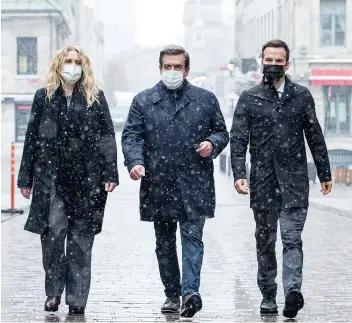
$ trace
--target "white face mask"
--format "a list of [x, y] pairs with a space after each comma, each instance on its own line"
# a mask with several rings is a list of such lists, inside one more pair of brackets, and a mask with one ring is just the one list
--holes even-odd
[[62, 71], [62, 74], [65, 81], [69, 84], [74, 84], [81, 78], [82, 70], [81, 66], [79, 66], [71, 64], [64, 64]]
[[180, 71], [169, 70], [167, 71], [162, 71], [161, 81], [162, 81], [167, 88], [172, 90], [176, 89], [182, 85], [184, 79], [183, 77], [183, 73]]

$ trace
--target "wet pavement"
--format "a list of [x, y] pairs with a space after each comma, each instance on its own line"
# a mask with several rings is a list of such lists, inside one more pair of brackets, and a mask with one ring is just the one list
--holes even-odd
[[[93, 249], [92, 282], [85, 318], [67, 316], [68, 307], [63, 303], [55, 315], [46, 314], [43, 309], [45, 298], [44, 283], [39, 236], [22, 230], [27, 215], [18, 215], [2, 223], [2, 315], [1, 322], [179, 322], [179, 316], [165, 316], [160, 313], [160, 307], [165, 300], [159, 276], [155, 253], [155, 241], [152, 223], [139, 222], [138, 205], [139, 182], [130, 181], [120, 159], [121, 184], [109, 197], [102, 233], [96, 237]], [[311, 207], [303, 236], [303, 246], [305, 254], [303, 292], [306, 304], [295, 320], [286, 320], [281, 315], [284, 301], [281, 285], [281, 272], [278, 277], [279, 287], [277, 299], [280, 313], [279, 317], [261, 318], [259, 314], [260, 294], [256, 285], [256, 262], [254, 232], [254, 219], [248, 205], [248, 197], [238, 196], [234, 191], [231, 179], [218, 172], [219, 168], [216, 164], [216, 186], [217, 202], [216, 217], [206, 221], [204, 235], [205, 251], [200, 292], [203, 298], [203, 310], [194, 318], [192, 322], [282, 322], [286, 321], [309, 322], [313, 321], [326, 322], [352, 322], [352, 219]], [[282, 247], [280, 239], [277, 244], [278, 261], [280, 269]]]

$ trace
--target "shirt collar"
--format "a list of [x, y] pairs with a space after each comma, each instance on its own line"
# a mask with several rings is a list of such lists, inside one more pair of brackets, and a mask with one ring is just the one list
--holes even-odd
[[284, 92], [285, 84], [285, 80], [284, 80], [280, 87], [277, 89], [277, 92], [283, 93]]

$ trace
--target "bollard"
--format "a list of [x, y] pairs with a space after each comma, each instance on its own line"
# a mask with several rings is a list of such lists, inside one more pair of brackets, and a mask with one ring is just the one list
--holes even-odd
[[11, 208], [9, 209], [7, 209], [1, 210], [1, 213], [10, 213], [11, 215], [17, 213], [22, 214], [25, 212], [21, 209], [15, 209], [15, 145], [13, 141], [11, 144], [11, 170], [10, 174], [11, 178], [10, 180], [11, 190], [10, 194], [11, 196], [11, 205], [10, 203]]
[[226, 153], [222, 153], [222, 155], [221, 153], [219, 157], [220, 159], [220, 171], [224, 173], [226, 173], [226, 163], [227, 157]]
[[231, 161], [231, 157], [229, 156], [227, 160], [227, 166], [228, 168], [227, 175], [230, 176], [232, 175], [232, 168]]

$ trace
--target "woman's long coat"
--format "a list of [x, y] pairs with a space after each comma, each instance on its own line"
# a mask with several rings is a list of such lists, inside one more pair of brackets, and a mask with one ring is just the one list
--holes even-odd
[[96, 234], [101, 233], [104, 212], [107, 196], [104, 186], [106, 182], [112, 182], [118, 184], [117, 154], [115, 134], [108, 106], [103, 91], [99, 91], [98, 97], [99, 103], [95, 102], [89, 107], [81, 89], [77, 85], [73, 92], [70, 107], [68, 107], [63, 90], [59, 88], [54, 94], [51, 101], [47, 100], [45, 89], [39, 89], [36, 93], [33, 101], [30, 119], [26, 134], [21, 165], [18, 177], [18, 188], [33, 188], [33, 196], [25, 230], [42, 235], [45, 231], [53, 197], [59, 195], [65, 202], [67, 215], [82, 219], [82, 225], [87, 231]]
[[[228, 144], [229, 136], [224, 119], [217, 100], [214, 94], [204, 89], [193, 86], [186, 79], [181, 87], [175, 91], [168, 90], [161, 81], [155, 86], [140, 93], [134, 98], [122, 136], [122, 147], [125, 159], [125, 163], [129, 171], [136, 165], [144, 165], [146, 170], [145, 175], [142, 179], [140, 190], [140, 208], [141, 220], [146, 221], [178, 219], [185, 214], [188, 219], [197, 219], [203, 216], [208, 217], [214, 217], [215, 203], [215, 193], [213, 173], [213, 161]], [[210, 141], [214, 148], [212, 156], [202, 158], [196, 151], [202, 141]]]

